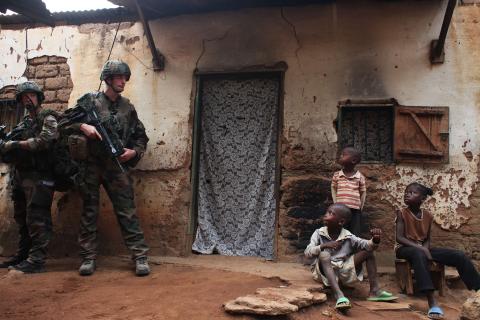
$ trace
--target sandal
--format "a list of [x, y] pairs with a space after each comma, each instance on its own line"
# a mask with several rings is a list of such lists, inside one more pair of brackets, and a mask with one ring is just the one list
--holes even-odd
[[391, 293], [386, 291], [380, 291], [376, 296], [372, 296], [367, 298], [368, 301], [370, 301], [385, 302], [392, 301], [399, 299]]
[[444, 314], [442, 309], [440, 307], [436, 306], [435, 306], [430, 308], [427, 315], [429, 319], [442, 319], [444, 318]]
[[348, 298], [344, 297], [340, 297], [342, 298], [338, 298], [336, 302], [335, 309], [340, 310], [346, 310], [351, 308], [352, 306]]

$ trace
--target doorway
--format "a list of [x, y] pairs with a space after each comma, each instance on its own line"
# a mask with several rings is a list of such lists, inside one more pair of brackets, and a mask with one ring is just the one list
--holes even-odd
[[278, 157], [279, 133], [279, 111], [281, 91], [281, 73], [273, 73], [224, 74], [199, 76], [198, 80], [194, 135], [193, 185], [196, 232], [192, 247], [194, 251], [205, 254], [218, 253], [222, 255], [247, 256], [257, 256], [269, 259], [274, 258], [279, 176]]

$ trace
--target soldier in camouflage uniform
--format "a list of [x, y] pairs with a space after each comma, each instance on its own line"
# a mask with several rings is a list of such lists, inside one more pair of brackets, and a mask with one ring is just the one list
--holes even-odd
[[[135, 262], [137, 276], [149, 275], [150, 270], [147, 260], [148, 249], [139, 222], [134, 201], [134, 192], [131, 178], [128, 173], [121, 170], [118, 163], [105, 153], [100, 134], [94, 126], [80, 120], [66, 127], [66, 134], [81, 133], [88, 138], [88, 148], [87, 157], [83, 162], [83, 176], [80, 187], [84, 203], [79, 239], [83, 261], [79, 269], [80, 275], [90, 275], [94, 273], [96, 267], [97, 247], [97, 219], [99, 212], [100, 185], [103, 185], [112, 203], [126, 245], [132, 252], [132, 258]], [[71, 110], [71, 114], [81, 114], [81, 110], [94, 106], [103, 124], [119, 137], [124, 147], [124, 152], [117, 158], [124, 168], [135, 166], [144, 154], [148, 140], [143, 124], [138, 118], [135, 108], [129, 100], [120, 95], [131, 74], [129, 67], [126, 63], [118, 61], [107, 61], [102, 70], [100, 79], [106, 82], [106, 90], [102, 92], [89, 93], [81, 97], [78, 101], [76, 107]]]
[[11, 174], [12, 192], [12, 197], [14, 204], [14, 217], [19, 229], [19, 245], [17, 253], [13, 258], [2, 263], [0, 267], [7, 267], [27, 273], [45, 272], [44, 266], [46, 255], [47, 246], [51, 238], [52, 232], [51, 205], [53, 198], [54, 190], [53, 185], [51, 150], [58, 135], [57, 130], [57, 119], [58, 115], [54, 110], [42, 109], [41, 104], [44, 99], [44, 94], [36, 83], [31, 80], [18, 85], [16, 89], [16, 100], [28, 110], [28, 114], [17, 127], [22, 127], [21, 138], [15, 141], [0, 142], [0, 151], [4, 159], [9, 158], [13, 165]]

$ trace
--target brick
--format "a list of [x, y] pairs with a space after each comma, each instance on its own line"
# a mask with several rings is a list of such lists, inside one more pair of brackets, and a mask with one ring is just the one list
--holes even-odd
[[66, 64], [62, 64], [60, 65], [59, 66], [59, 71], [60, 75], [65, 76], [70, 76], [71, 72], [70, 74], [70, 69], [68, 65]]
[[52, 63], [60, 64], [61, 63], [65, 63], [67, 62], [67, 58], [63, 57], [54, 56], [50, 56], [49, 58], [49, 62]]
[[55, 90], [67, 87], [68, 81], [67, 77], [57, 77], [55, 78], [49, 78], [45, 79], [45, 89], [48, 90]]
[[460, 1], [459, 5], [469, 5], [480, 4], [480, 0], [464, 0]]
[[326, 211], [327, 207], [323, 204], [321, 202], [318, 206], [314, 207], [290, 207], [287, 212], [287, 215], [292, 218], [299, 219], [306, 219], [310, 220], [321, 219]]
[[39, 85], [42, 90], [44, 89], [45, 83], [45, 79], [43, 79], [31, 78], [30, 80], [34, 81]]
[[25, 71], [24, 76], [29, 79], [32, 78], [36, 77], [35, 76], [36, 71], [36, 67], [31, 65], [28, 65]]
[[37, 65], [44, 64], [48, 62], [48, 57], [46, 56], [40, 56], [42, 57], [33, 58], [28, 60], [28, 64], [31, 65]]
[[66, 102], [67, 104], [72, 90], [70, 89], [61, 89], [57, 91], [57, 95], [56, 96], [57, 100], [61, 102]]
[[67, 108], [67, 104], [57, 103], [45, 103], [41, 105], [43, 106], [42, 107], [46, 109], [49, 109], [57, 111], [63, 111]]
[[71, 88], [69, 89], [73, 88], [73, 80], [72, 82], [71, 77], [68, 77], [67, 79], [68, 83], [67, 84], [67, 88]]
[[321, 204], [325, 203], [326, 200], [330, 198], [330, 179], [323, 177], [317, 177], [313, 176], [311, 177], [307, 177], [303, 179], [294, 179], [282, 184], [282, 204], [286, 207], [304, 207], [317, 208]]
[[39, 85], [42, 90], [44, 90], [45, 79], [40, 79], [33, 77], [27, 77], [28, 81], [33, 81], [38, 85]]
[[35, 74], [37, 78], [48, 78], [55, 77], [58, 75], [59, 71], [58, 72], [58, 67], [54, 65], [41, 65], [37, 67], [36, 72]]
[[56, 97], [56, 91], [44, 91], [45, 98], [45, 102], [51, 102], [55, 101]]

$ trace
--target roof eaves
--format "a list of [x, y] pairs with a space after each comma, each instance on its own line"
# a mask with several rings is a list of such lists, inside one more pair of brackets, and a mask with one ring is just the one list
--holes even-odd
[[111, 3], [129, 8], [136, 11], [136, 1], [145, 13], [147, 19], [155, 19], [165, 17], [187, 14], [198, 14], [210, 12], [221, 11], [239, 10], [247, 8], [264, 7], [295, 6], [301, 6], [315, 4], [330, 3], [336, 0], [240, 0], [154, 0], [109, 0]]
[[49, 25], [53, 25], [53, 21], [51, 18], [51, 13], [46, 7], [45, 3], [40, 0], [2, 0], [0, 6], [0, 12], [5, 13], [7, 9], [22, 15], [31, 22], [40, 22]]
[[[56, 25], [78, 25], [86, 23], [107, 23], [123, 21], [134, 21], [138, 20], [136, 13], [122, 7], [117, 8], [99, 9], [94, 10], [72, 11], [53, 12], [51, 16], [55, 26]], [[43, 24], [34, 22], [22, 15], [6, 15], [4, 16], [0, 16], [0, 25], [5, 29], [11, 28], [15, 29], [21, 26], [27, 25], [31, 27], [39, 27]]]

